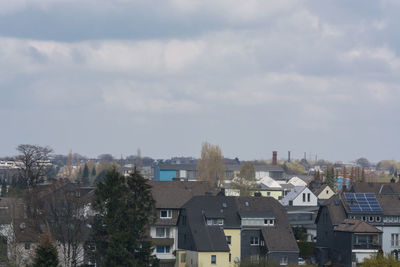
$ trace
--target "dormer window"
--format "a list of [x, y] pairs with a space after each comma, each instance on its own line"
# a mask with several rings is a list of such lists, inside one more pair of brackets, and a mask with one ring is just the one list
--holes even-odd
[[264, 224], [268, 226], [274, 226], [275, 222], [275, 220], [273, 219], [264, 219]]
[[160, 218], [165, 219], [173, 218], [172, 217], [172, 211], [170, 210], [161, 210], [160, 213]]
[[214, 219], [208, 218], [206, 221], [207, 225], [222, 225], [224, 224], [224, 220], [222, 218], [218, 218]]

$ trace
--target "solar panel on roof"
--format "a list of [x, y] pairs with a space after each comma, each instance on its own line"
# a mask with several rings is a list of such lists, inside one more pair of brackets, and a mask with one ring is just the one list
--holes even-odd
[[382, 211], [382, 210], [376, 198], [375, 194], [371, 193], [345, 193], [345, 200], [348, 202], [350, 211], [354, 212], [365, 211]]

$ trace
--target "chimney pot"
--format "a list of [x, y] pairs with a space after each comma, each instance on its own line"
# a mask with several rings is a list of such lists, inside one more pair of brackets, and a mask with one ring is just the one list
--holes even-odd
[[273, 151], [273, 154], [272, 165], [277, 165], [277, 151]]

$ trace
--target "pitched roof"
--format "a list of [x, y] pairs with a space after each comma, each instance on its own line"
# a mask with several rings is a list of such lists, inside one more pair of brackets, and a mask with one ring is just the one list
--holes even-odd
[[267, 247], [268, 251], [272, 252], [285, 251], [289, 251], [298, 252], [299, 250], [297, 243], [294, 237], [292, 237], [293, 233], [291, 227], [285, 227], [281, 228], [273, 227], [262, 227], [261, 231]]
[[318, 187], [313, 188], [312, 191], [314, 194], [315, 195], [317, 196], [327, 188], [325, 187], [329, 187], [328, 185], [324, 184], [323, 184]]
[[399, 195], [395, 194], [397, 195], [392, 194], [390, 195], [383, 195], [379, 194], [377, 195], [376, 196], [377, 201], [378, 200], [383, 211], [383, 214], [386, 215], [400, 215], [400, 200]]
[[379, 194], [400, 194], [400, 183], [381, 183], [361, 182], [355, 182], [357, 183], [353, 183], [351, 190], [352, 192], [363, 193], [374, 193], [378, 195]]
[[219, 191], [215, 188], [211, 187], [209, 183], [200, 181], [151, 181], [147, 182], [152, 186], [152, 191], [153, 197], [156, 202], [156, 208], [160, 208], [177, 209], [181, 208], [184, 204], [194, 196], [203, 195], [209, 193], [213, 195], [217, 194]]
[[[332, 224], [337, 225], [341, 223], [347, 217], [346, 214], [345, 209], [341, 200], [341, 196], [339, 194], [335, 194], [335, 195], [325, 201], [321, 204], [320, 209], [321, 211], [321, 208], [325, 207], [328, 209], [328, 213], [330, 217]], [[319, 211], [318, 215], [319, 217], [320, 212]], [[316, 220], [318, 220], [318, 217], [317, 218]]]
[[348, 232], [359, 233], [382, 233], [382, 231], [371, 225], [363, 221], [356, 219], [345, 219], [343, 222], [338, 225], [334, 227], [334, 231]]
[[282, 189], [282, 186], [277, 182], [273, 179], [270, 177], [266, 176], [257, 181], [257, 183], [261, 188], [270, 189], [278, 189], [278, 190]]
[[[242, 197], [220, 196], [196, 196], [189, 201], [182, 207], [186, 210], [187, 221], [191, 230], [195, 247], [197, 251], [229, 251], [229, 247], [227, 247], [226, 241], [223, 229], [235, 228], [241, 228], [241, 222], [240, 216], [246, 217], [270, 218], [272, 215], [275, 219], [275, 226], [269, 227], [265, 232], [267, 236], [266, 243], [270, 251], [298, 251], [297, 245], [289, 223], [285, 208], [279, 202], [273, 198], [267, 197]], [[224, 218], [224, 223], [223, 228], [221, 226], [207, 226], [204, 219], [208, 216], [213, 216], [213, 218]]]
[[298, 177], [296, 176], [295, 176], [291, 178], [287, 183], [293, 184], [295, 186], [307, 186], [307, 183]]
[[286, 206], [289, 205], [289, 201], [291, 201], [295, 199], [298, 195], [306, 189], [306, 186], [295, 186], [289, 193], [280, 200], [281, 204]]

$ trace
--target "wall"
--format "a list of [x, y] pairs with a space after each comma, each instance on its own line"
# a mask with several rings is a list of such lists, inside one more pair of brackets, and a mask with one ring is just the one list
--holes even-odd
[[[293, 206], [317, 206], [318, 204], [318, 200], [316, 196], [307, 188], [305, 188], [293, 201]], [[306, 195], [306, 200], [307, 201], [303, 202], [303, 193], [305, 193]], [[310, 202], [308, 202], [307, 194], [311, 193], [310, 194]]]
[[172, 181], [172, 177], [173, 178], [177, 177], [177, 171], [175, 170], [160, 170], [160, 175], [159, 180], [162, 181]]
[[[275, 191], [269, 190], [261, 190], [256, 192], [260, 192], [262, 196], [267, 197], [272, 197], [278, 200], [280, 199], [278, 198], [282, 196], [282, 191], [274, 190]], [[251, 194], [254, 195], [254, 193]], [[268, 194], [269, 192], [269, 196]]]
[[269, 252], [271, 253], [267, 253], [267, 260], [268, 264], [275, 264], [278, 266], [282, 257], [287, 257], [288, 259], [288, 265], [292, 265], [297, 266], [298, 261], [299, 253], [295, 252]]
[[241, 236], [240, 229], [224, 229], [225, 236], [231, 236], [231, 245], [229, 245], [231, 257], [231, 261], [230, 265], [231, 267], [235, 266], [235, 258], [237, 257], [239, 260], [240, 262], [241, 244]]
[[198, 252], [194, 251], [191, 251], [187, 250], [186, 253], [186, 267], [198, 267]]
[[[329, 187], [325, 188], [318, 196], [318, 199], [328, 199], [334, 195], [335, 194], [332, 189], [329, 188], [331, 187]], [[327, 192], [328, 190], [328, 194]]]
[[[229, 258], [229, 252], [198, 252], [198, 266], [196, 267], [230, 267]], [[211, 255], [216, 255], [216, 264], [211, 264]]]
[[394, 247], [391, 246], [391, 234], [396, 233], [400, 235], [400, 226], [388, 226], [380, 227], [378, 226], [377, 228], [383, 231], [382, 238], [382, 249], [385, 254], [387, 253], [391, 253], [392, 250], [396, 249], [400, 249], [400, 246]]
[[261, 250], [261, 249], [260, 245], [250, 245], [251, 236], [252, 237], [258, 237], [261, 243], [262, 238], [261, 235], [261, 231], [257, 229], [242, 229], [241, 234], [241, 261], [249, 259], [252, 255], [259, 255]]
[[169, 228], [169, 230], [170, 232], [168, 237], [165, 238], [173, 238], [174, 240], [173, 246], [172, 244], [170, 247], [170, 252], [168, 253], [156, 253], [156, 244], [155, 246], [153, 254], [155, 254], [158, 259], [175, 259], [175, 257], [173, 254], [174, 251], [178, 249], [177, 245], [178, 241], [178, 231], [177, 227], [163, 226], [152, 226], [150, 229], [150, 235], [152, 238], [157, 239], [156, 234], [156, 228]]
[[[185, 250], [177, 250], [176, 252], [176, 256], [175, 267], [186, 267], [187, 257], [186, 259], [187, 255], [187, 251]], [[184, 256], [184, 261], [182, 261], [182, 256]]]

